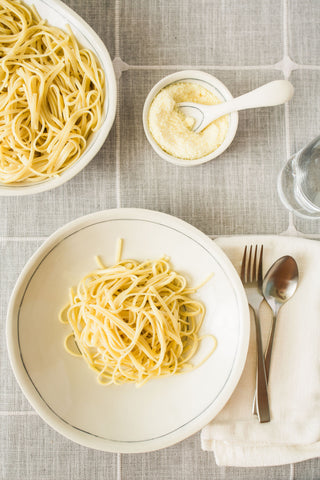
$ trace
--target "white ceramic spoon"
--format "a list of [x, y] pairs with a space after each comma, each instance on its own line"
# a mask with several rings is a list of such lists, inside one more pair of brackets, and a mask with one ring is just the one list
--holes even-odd
[[195, 120], [193, 131], [199, 133], [212, 122], [223, 115], [236, 111], [253, 108], [273, 106], [287, 102], [292, 98], [294, 91], [293, 85], [288, 80], [275, 80], [264, 85], [252, 91], [221, 104], [213, 105], [206, 105], [190, 102], [182, 102], [177, 104], [186, 116], [193, 117]]

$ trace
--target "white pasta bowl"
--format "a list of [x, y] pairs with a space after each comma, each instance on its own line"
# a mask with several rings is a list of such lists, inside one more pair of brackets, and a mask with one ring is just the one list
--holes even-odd
[[229, 119], [229, 126], [224, 140], [218, 148], [209, 154], [193, 160], [178, 158], [164, 151], [154, 138], [150, 131], [148, 117], [151, 104], [158, 93], [164, 88], [174, 83], [181, 82], [190, 82], [199, 84], [214, 94], [223, 102], [230, 101], [233, 97], [229, 90], [220, 80], [208, 73], [196, 70], [186, 70], [173, 73], [161, 79], [150, 91], [145, 101], [143, 111], [143, 125], [146, 137], [153, 149], [160, 157], [169, 162], [178, 166], [189, 167], [200, 165], [210, 161], [219, 156], [230, 146], [235, 136], [238, 125], [238, 112], [233, 112], [228, 115]]
[[[50, 426], [71, 440], [88, 447], [111, 452], [145, 452], [166, 447], [182, 440], [198, 431], [214, 418], [228, 401], [240, 378], [246, 358], [249, 338], [249, 314], [247, 300], [237, 272], [222, 250], [207, 236], [182, 220], [159, 212], [136, 209], [114, 209], [95, 213], [78, 219], [62, 227], [49, 238], [29, 260], [19, 277], [10, 300], [7, 319], [7, 343], [11, 364], [19, 385], [32, 406]], [[153, 379], [139, 388], [132, 384], [102, 386], [98, 382], [95, 374], [82, 359], [70, 355], [64, 348], [64, 340], [71, 328], [58, 322], [59, 313], [68, 301], [69, 288], [76, 285], [84, 275], [96, 268], [94, 257], [98, 254], [108, 266], [114, 263], [119, 236], [124, 239], [123, 259], [132, 258], [141, 261], [168, 255], [174, 270], [184, 275], [190, 286], [197, 286], [213, 272], [212, 278], [193, 296], [205, 304], [206, 316], [199, 335], [213, 334], [217, 340], [217, 349], [199, 368], [183, 374]], [[208, 338], [202, 341], [193, 363], [201, 363], [213, 345]]]
[[32, 184], [17, 184], [13, 185], [0, 183], [0, 196], [15, 196], [28, 195], [43, 192], [57, 187], [68, 181], [81, 171], [96, 155], [105, 141], [110, 131], [114, 121], [116, 110], [116, 103], [117, 91], [115, 75], [112, 62], [106, 46], [92, 28], [77, 14], [60, 0], [24, 0], [25, 5], [34, 5], [41, 17], [47, 20], [50, 25], [58, 27], [64, 30], [69, 25], [80, 45], [93, 51], [105, 75], [105, 98], [103, 106], [102, 117], [100, 128], [95, 132], [90, 135], [85, 149], [77, 161], [58, 176], [39, 182]]

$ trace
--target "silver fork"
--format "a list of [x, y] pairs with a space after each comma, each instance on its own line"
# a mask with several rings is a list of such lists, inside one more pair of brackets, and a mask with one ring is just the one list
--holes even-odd
[[258, 254], [258, 247], [256, 244], [253, 255], [253, 248], [251, 245], [248, 253], [247, 245], [245, 247], [241, 267], [241, 279], [246, 291], [249, 306], [253, 313], [255, 322], [257, 350], [257, 370], [256, 393], [256, 403], [258, 418], [260, 423], [269, 422], [270, 418], [265, 362], [262, 343], [260, 323], [258, 313], [262, 298], [261, 289], [263, 278], [262, 274], [263, 252], [263, 244], [260, 249], [260, 254]]

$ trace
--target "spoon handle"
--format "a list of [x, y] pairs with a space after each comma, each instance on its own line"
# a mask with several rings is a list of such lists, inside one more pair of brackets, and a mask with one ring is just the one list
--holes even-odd
[[265, 355], [265, 361], [266, 377], [268, 383], [270, 369], [271, 357], [272, 350], [275, 332], [276, 322], [277, 318], [277, 314], [274, 314], [273, 317], [272, 325], [267, 348]]
[[273, 106], [281, 104], [291, 99], [294, 89], [291, 83], [286, 80], [275, 80], [253, 90], [234, 99], [234, 104], [237, 110], [240, 110], [250, 108]]
[[[277, 313], [273, 313], [273, 317], [271, 329], [268, 343], [265, 355], [265, 367], [266, 381], [268, 384], [270, 370], [271, 356], [274, 338], [277, 317]], [[255, 415], [257, 414], [257, 383], [256, 386], [256, 390], [254, 398], [252, 413]]]
[[286, 80], [274, 80], [251, 91], [224, 103], [220, 104], [214, 106], [215, 118], [236, 111], [253, 108], [265, 107], [278, 105], [286, 102], [291, 99], [294, 92], [294, 88], [290, 82]]

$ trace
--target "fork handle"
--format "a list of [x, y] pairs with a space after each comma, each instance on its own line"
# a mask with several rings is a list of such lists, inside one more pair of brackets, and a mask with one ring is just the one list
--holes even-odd
[[270, 417], [268, 396], [267, 383], [264, 355], [261, 335], [260, 322], [256, 312], [252, 309], [254, 316], [256, 333], [257, 353], [257, 376], [256, 401], [258, 418], [260, 423], [270, 422]]

